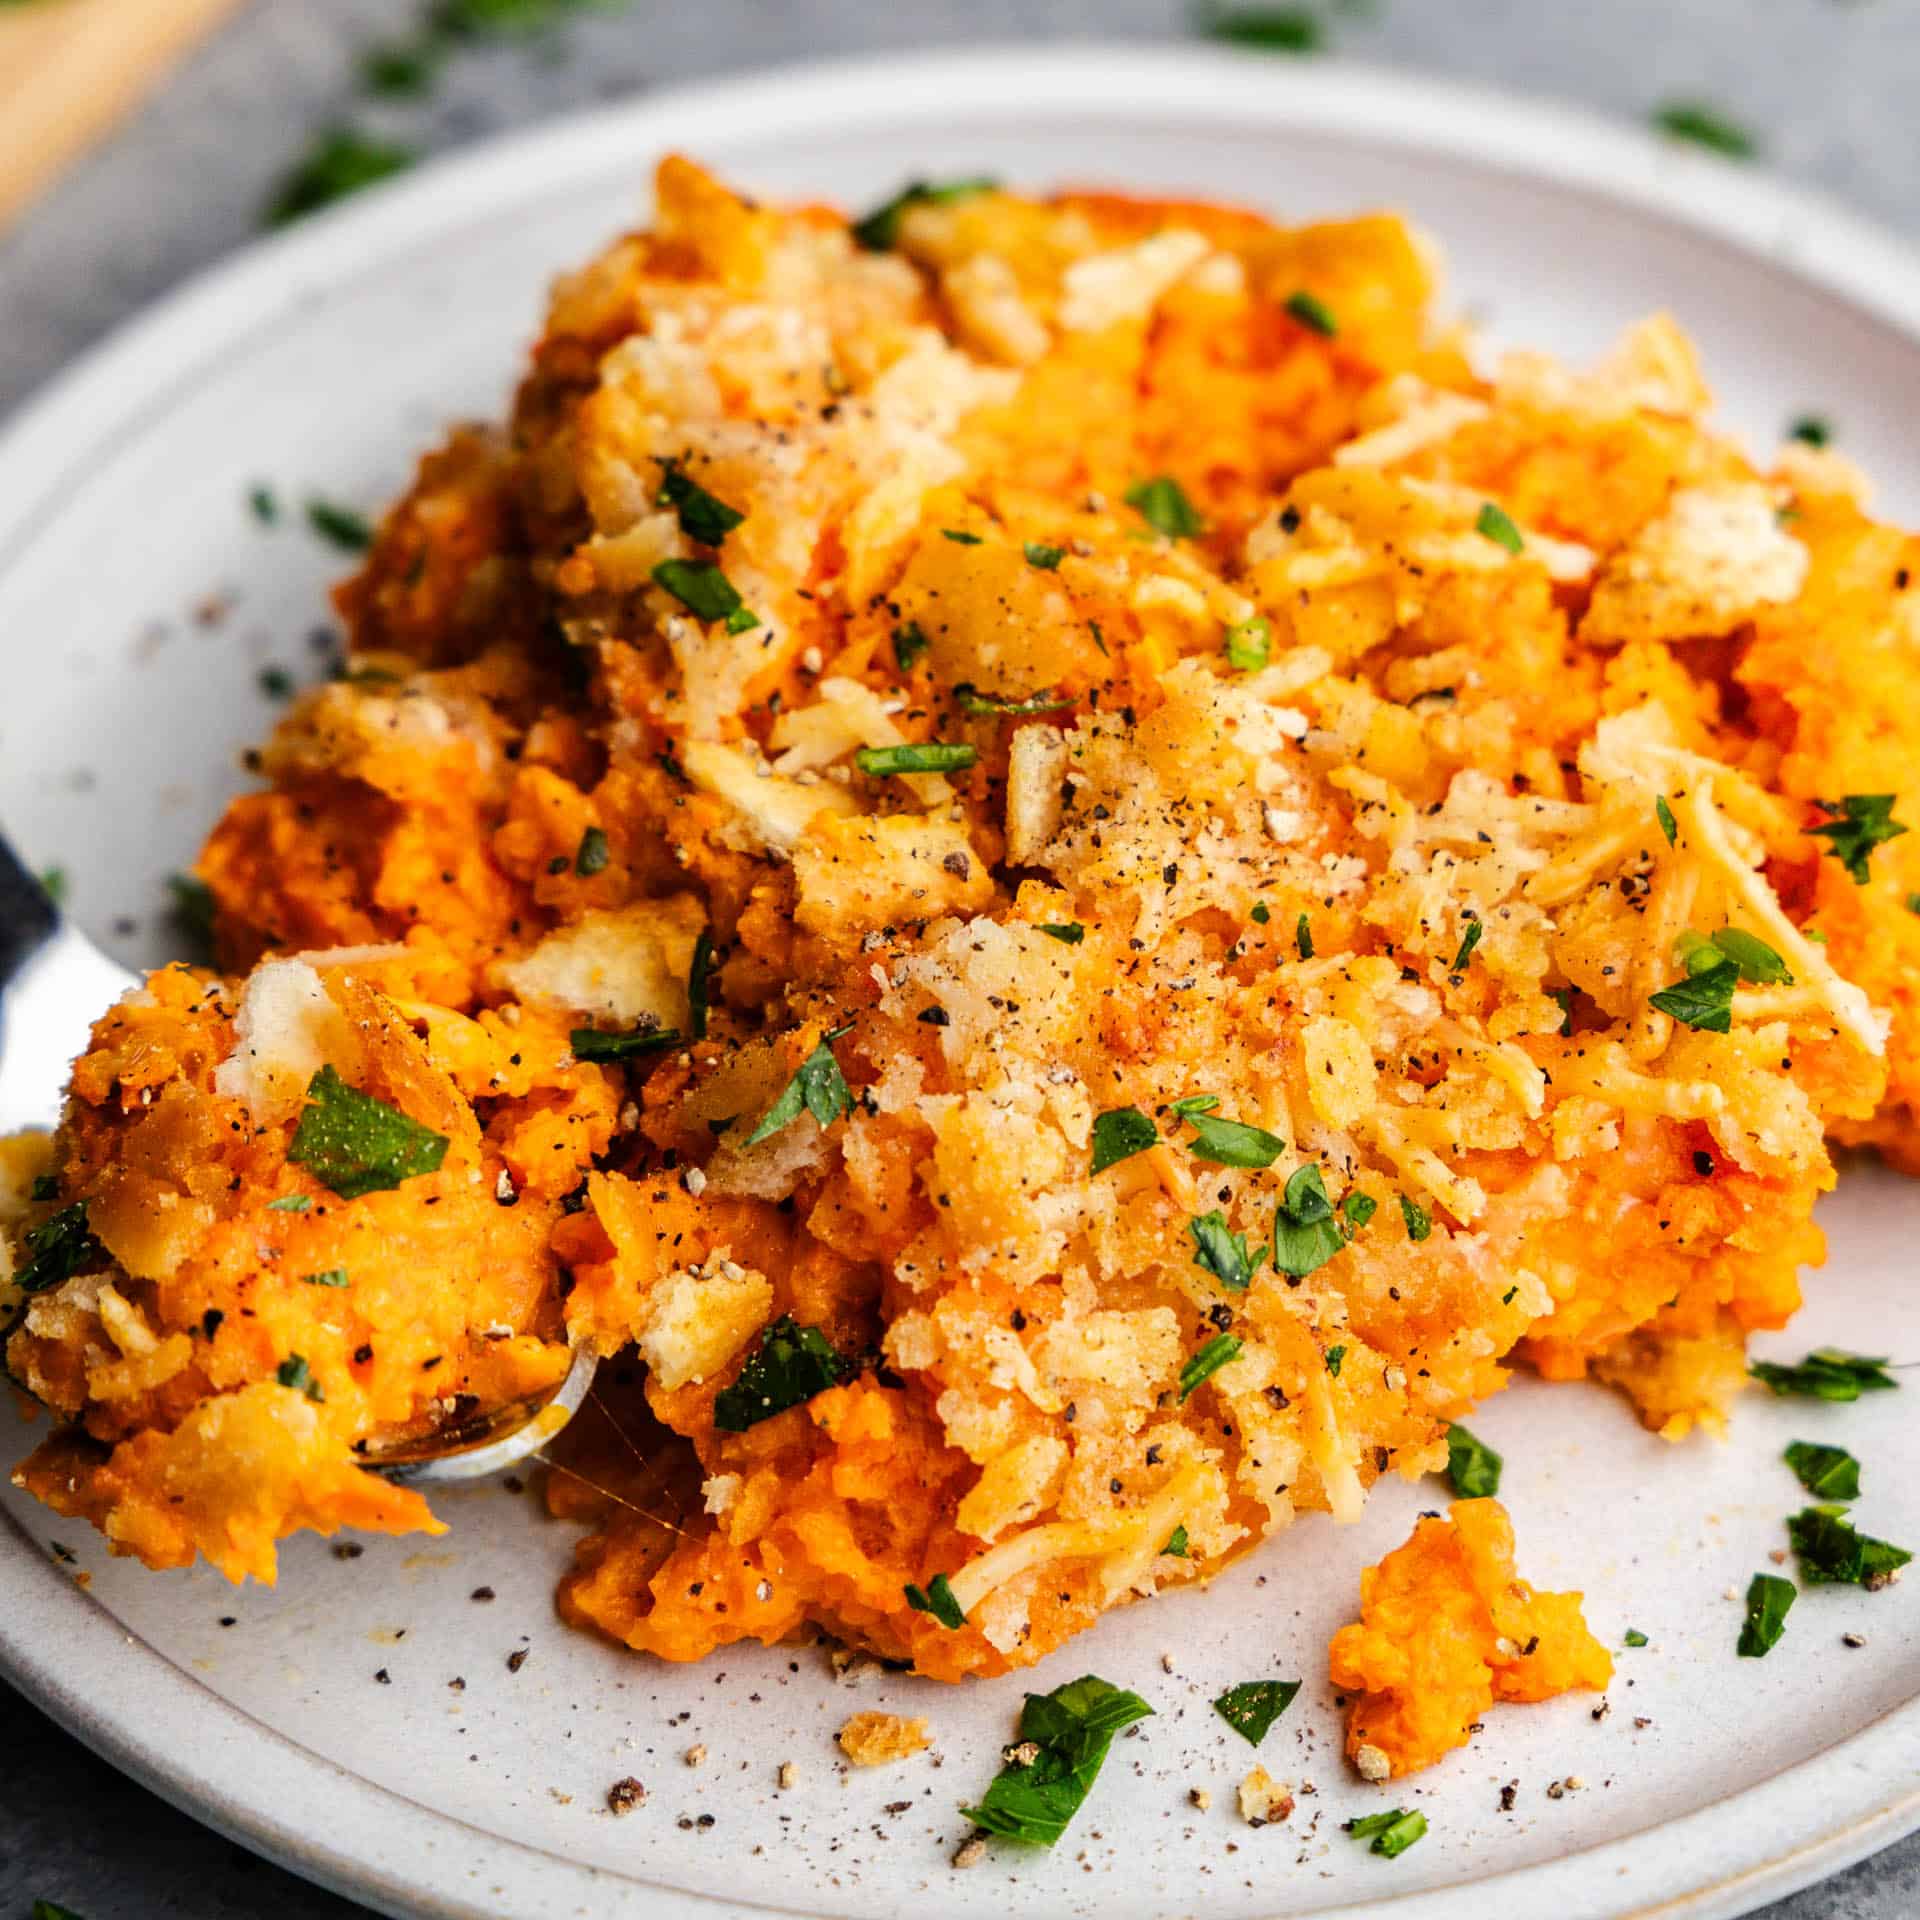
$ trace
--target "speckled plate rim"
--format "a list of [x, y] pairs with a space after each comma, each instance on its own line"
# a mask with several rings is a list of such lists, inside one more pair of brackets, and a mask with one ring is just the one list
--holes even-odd
[[[1920, 260], [1899, 241], [1817, 197], [1574, 111], [1339, 63], [1263, 63], [1200, 48], [1060, 46], [841, 61], [690, 87], [564, 120], [447, 161], [258, 245], [178, 292], [79, 360], [0, 433], [0, 577], [16, 562], [129, 420], [153, 415], [211, 377], [239, 344], [326, 293], [379, 273], [418, 241], [645, 163], [671, 145], [697, 147], [718, 116], [750, 115], [762, 135], [862, 123], [910, 127], [916, 111], [971, 114], [984, 126], [1041, 115], [1053, 123], [1206, 114], [1266, 131], [1291, 128], [1437, 154], [1613, 203], [1738, 249], [1848, 302], [1920, 345]], [[0, 1556], [0, 1673], [82, 1742], [193, 1816], [323, 1885], [406, 1920], [555, 1920], [574, 1914], [696, 1920], [768, 1910], [616, 1876], [486, 1832], [351, 1774], [234, 1707], [125, 1628], [9, 1524], [13, 1550]], [[1920, 1825], [1920, 1694], [1822, 1753], [1730, 1798], [1626, 1838], [1503, 1875], [1365, 1904], [1398, 1920], [1479, 1920], [1488, 1912], [1560, 1913], [1570, 1920], [1727, 1920], [1832, 1873]]]

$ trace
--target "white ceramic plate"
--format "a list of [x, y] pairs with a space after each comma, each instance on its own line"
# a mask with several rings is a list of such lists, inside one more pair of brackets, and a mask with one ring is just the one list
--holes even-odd
[[[1778, 1454], [1791, 1436], [1840, 1439], [1867, 1462], [1863, 1526], [1900, 1541], [1920, 1535], [1920, 1441], [1896, 1394], [1841, 1408], [1749, 1398], [1730, 1444], [1662, 1445], [1601, 1391], [1520, 1383], [1473, 1423], [1507, 1456], [1506, 1497], [1535, 1583], [1583, 1588], [1603, 1639], [1642, 1629], [1598, 1722], [1590, 1697], [1495, 1711], [1471, 1748], [1394, 1795], [1428, 1813], [1431, 1837], [1392, 1863], [1348, 1842], [1337, 1822], [1384, 1803], [1343, 1768], [1323, 1643], [1354, 1603], [1357, 1577], [1444, 1489], [1384, 1483], [1352, 1530], [1316, 1516], [1211, 1587], [1117, 1614], [1034, 1672], [1037, 1687], [1092, 1670], [1146, 1693], [1159, 1715], [1119, 1744], [1094, 1797], [1058, 1851], [953, 1872], [947, 1859], [1018, 1711], [1019, 1679], [954, 1690], [883, 1674], [836, 1686], [819, 1650], [736, 1650], [691, 1670], [650, 1665], [559, 1627], [549, 1599], [570, 1538], [498, 1487], [445, 1499], [447, 1541], [375, 1541], [353, 1561], [308, 1538], [286, 1551], [281, 1588], [235, 1593], [206, 1571], [158, 1577], [110, 1560], [90, 1534], [11, 1494], [0, 1572], [0, 1667], [77, 1735], [193, 1813], [299, 1870], [395, 1915], [687, 1919], [753, 1910], [812, 1915], [1352, 1916], [1387, 1903], [1404, 1919], [1729, 1917], [1840, 1867], [1920, 1821], [1920, 1589], [1806, 1591], [1770, 1659], [1737, 1661], [1738, 1598], [1800, 1497]], [[913, 173], [996, 172], [1021, 185], [1092, 182], [1228, 196], [1299, 216], [1383, 204], [1406, 208], [1446, 242], [1460, 300], [1499, 336], [1587, 355], [1643, 310], [1670, 305], [1702, 341], [1730, 422], [1762, 438], [1806, 408], [1831, 414], [1898, 514], [1920, 516], [1910, 405], [1920, 386], [1920, 266], [1837, 212], [1723, 163], [1561, 113], [1355, 70], [1179, 52], [1080, 49], [843, 65], [680, 93], [503, 143], [251, 251], [85, 360], [0, 442], [0, 815], [35, 860], [67, 868], [81, 920], [125, 959], [157, 958], [162, 876], [188, 859], [271, 717], [259, 670], [321, 671], [322, 588], [338, 560], [296, 525], [265, 532], [245, 509], [251, 483], [377, 505], [450, 417], [500, 410], [549, 277], [640, 214], [650, 162], [680, 146], [763, 191], [867, 202]], [[1920, 1358], [1920, 1297], [1906, 1279], [1920, 1195], [1865, 1170], [1825, 1210], [1835, 1252], [1781, 1354], [1825, 1340]], [[1291, 1824], [1254, 1832], [1230, 1808], [1252, 1754], [1206, 1705], [1225, 1683], [1278, 1673], [1307, 1685], [1258, 1758], [1305, 1792]], [[937, 1754], [849, 1776], [830, 1738], [847, 1711], [878, 1704], [931, 1717]], [[649, 1801], [616, 1822], [605, 1789], [632, 1773]]]

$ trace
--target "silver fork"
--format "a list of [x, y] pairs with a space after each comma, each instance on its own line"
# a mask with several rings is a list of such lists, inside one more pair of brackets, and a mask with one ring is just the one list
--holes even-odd
[[[70, 921], [0, 833], [0, 1134], [57, 1123], [62, 1088], [72, 1062], [85, 1047], [94, 1018], [140, 979], [104, 956]], [[596, 1360], [590, 1346], [576, 1349], [570, 1369], [552, 1396], [496, 1410], [481, 1422], [416, 1442], [361, 1449], [359, 1460], [390, 1478], [412, 1482], [455, 1482], [487, 1477], [537, 1453], [582, 1405], [595, 1378]]]

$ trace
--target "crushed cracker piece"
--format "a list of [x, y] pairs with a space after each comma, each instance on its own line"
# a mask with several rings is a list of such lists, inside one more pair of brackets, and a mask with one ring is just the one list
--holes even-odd
[[923, 1718], [913, 1718], [876, 1711], [854, 1713], [840, 1728], [836, 1739], [843, 1752], [855, 1766], [868, 1767], [890, 1764], [909, 1757], [929, 1745], [928, 1722]]

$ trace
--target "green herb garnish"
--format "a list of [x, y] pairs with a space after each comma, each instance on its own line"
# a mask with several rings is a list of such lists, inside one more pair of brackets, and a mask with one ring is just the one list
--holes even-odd
[[1169, 539], [1198, 537], [1204, 530], [1204, 523], [1178, 482], [1170, 476], [1162, 474], [1133, 484], [1126, 490], [1124, 498], [1156, 532]]
[[1075, 704], [1072, 697], [1059, 695], [1048, 689], [1022, 698], [1006, 697], [982, 693], [970, 683], [960, 683], [953, 688], [955, 700], [965, 712], [974, 717], [993, 715], [1023, 716], [1062, 710]]
[[1912, 1560], [1911, 1552], [1857, 1531], [1837, 1505], [1807, 1507], [1787, 1520], [1788, 1537], [1799, 1562], [1801, 1577], [1811, 1584], [1852, 1584], [1873, 1590], [1888, 1584], [1894, 1574]]
[[40, 887], [55, 907], [63, 909], [67, 902], [69, 891], [69, 879], [65, 868], [54, 866], [42, 871], [38, 877]]
[[913, 664], [929, 649], [930, 641], [917, 623], [907, 622], [893, 628], [892, 639], [897, 667], [904, 673], [910, 671]]
[[1649, 995], [1649, 1004], [1692, 1029], [1725, 1034], [1730, 1032], [1733, 997], [1740, 978], [1740, 966], [1731, 959], [1720, 959], [1683, 980]]
[[1749, 1366], [1749, 1375], [1765, 1384], [1777, 1396], [1809, 1397], [1831, 1402], [1852, 1402], [1864, 1391], [1894, 1390], [1900, 1384], [1887, 1373], [1888, 1358], [1861, 1356], [1830, 1348], [1816, 1349], [1797, 1365], [1758, 1361]]
[[349, 1087], [330, 1064], [313, 1075], [306, 1092], [307, 1103], [287, 1152], [288, 1161], [306, 1167], [320, 1182], [345, 1200], [396, 1188], [406, 1180], [438, 1170], [449, 1147], [448, 1137], [424, 1127], [390, 1104]]
[[574, 869], [579, 876], [591, 877], [603, 871], [611, 859], [610, 845], [606, 833], [599, 826], [590, 826], [584, 831], [575, 856]]
[[969, 743], [922, 742], [880, 747], [863, 747], [854, 754], [855, 762], [860, 771], [875, 776], [957, 772], [973, 767], [978, 757], [977, 749]]
[[1784, 1459], [1806, 1490], [1821, 1500], [1845, 1502], [1857, 1499], [1860, 1493], [1859, 1464], [1853, 1456], [1843, 1449], [1828, 1445], [1795, 1441], [1785, 1449]]
[[965, 1625], [965, 1615], [952, 1591], [945, 1573], [935, 1575], [925, 1590], [910, 1582], [903, 1589], [909, 1606], [915, 1611], [929, 1613], [944, 1627], [950, 1630], [958, 1630]]
[[759, 624], [758, 616], [745, 607], [740, 595], [718, 565], [670, 558], [657, 564], [652, 571], [652, 579], [698, 618], [708, 622], [723, 622], [729, 634], [746, 632]]
[[1066, 553], [1065, 547], [1036, 542], [1025, 542], [1023, 549], [1026, 558], [1034, 567], [1044, 570], [1056, 570]]
[[575, 1028], [570, 1031], [570, 1046], [576, 1060], [597, 1063], [616, 1063], [673, 1047], [681, 1043], [682, 1037], [678, 1029], [655, 1026], [639, 1026], [628, 1030], [612, 1032], [591, 1028]]
[[311, 529], [322, 538], [343, 551], [358, 552], [366, 550], [372, 543], [373, 531], [368, 521], [359, 513], [319, 497], [312, 497], [305, 504], [305, 515]]
[[920, 205], [945, 205], [998, 189], [999, 182], [991, 176], [974, 176], [943, 183], [914, 181], [892, 198], [850, 226], [851, 234], [857, 245], [868, 251], [887, 251], [896, 244], [901, 216], [910, 208]]
[[1649, 1637], [1638, 1629], [1628, 1628], [1623, 1637], [1624, 1645], [1629, 1648], [1645, 1648], [1649, 1643]]
[[1209, 37], [1256, 51], [1300, 55], [1315, 53], [1324, 45], [1324, 31], [1320, 20], [1304, 7], [1256, 7], [1223, 11], [1203, 16], [1200, 29]]
[[1837, 803], [1824, 801], [1816, 803], [1836, 817], [1806, 830], [1811, 834], [1830, 839], [1830, 855], [1840, 859], [1856, 885], [1866, 885], [1869, 877], [1869, 857], [1876, 847], [1908, 833], [1908, 826], [1891, 818], [1894, 794], [1849, 794]]
[[1236, 1358], [1242, 1350], [1243, 1342], [1237, 1336], [1222, 1334], [1207, 1341], [1184, 1365], [1179, 1376], [1179, 1399], [1183, 1404], [1197, 1388], [1213, 1374]]
[[1341, 1202], [1341, 1211], [1349, 1233], [1363, 1229], [1377, 1211], [1378, 1203], [1373, 1197], [1362, 1191], [1355, 1190], [1348, 1193]]
[[690, 961], [687, 989], [690, 1035], [695, 1040], [706, 1038], [710, 1021], [712, 980], [716, 969], [715, 949], [709, 933], [703, 929], [696, 939]]
[[1324, 1349], [1323, 1359], [1326, 1371], [1333, 1378], [1339, 1378], [1346, 1351], [1345, 1345], [1341, 1344]]
[[368, 137], [351, 128], [337, 127], [321, 134], [304, 158], [286, 175], [267, 203], [264, 214], [265, 223], [273, 228], [284, 225], [408, 169], [418, 157], [412, 148]]
[[1305, 290], [1297, 290], [1289, 295], [1284, 304], [1285, 311], [1297, 321], [1322, 337], [1331, 338], [1338, 334], [1338, 324], [1336, 318], [1326, 304], [1313, 294]]
[[1718, 109], [1700, 101], [1675, 101], [1659, 107], [1652, 115], [1652, 124], [1670, 137], [1704, 147], [1728, 158], [1743, 160], [1754, 158], [1760, 149], [1753, 135]]
[[252, 486], [247, 495], [249, 508], [254, 518], [262, 525], [271, 526], [278, 524], [280, 509], [276, 495], [270, 487], [263, 483]]
[[346, 1289], [351, 1283], [348, 1269], [340, 1267], [301, 1275], [302, 1283], [331, 1289]]
[[1163, 1556], [1189, 1558], [1189, 1538], [1185, 1524], [1180, 1524], [1174, 1529], [1162, 1550]]
[[1172, 1103], [1171, 1111], [1192, 1126], [1197, 1137], [1187, 1145], [1190, 1155], [1198, 1161], [1240, 1168], [1256, 1169], [1268, 1167], [1285, 1148], [1285, 1142], [1263, 1128], [1251, 1124], [1214, 1117], [1207, 1109], [1219, 1103], [1213, 1096], [1192, 1096]]
[[1468, 923], [1463, 937], [1449, 970], [1451, 975], [1460, 975], [1464, 973], [1469, 962], [1483, 935], [1485, 925], [1479, 918], [1472, 918]]
[[1158, 1133], [1151, 1118], [1132, 1106], [1100, 1112], [1093, 1121], [1091, 1171], [1095, 1176], [1116, 1164], [1157, 1144]]
[[744, 522], [745, 514], [724, 502], [693, 480], [674, 459], [663, 460], [661, 483], [655, 498], [655, 505], [674, 508], [681, 529], [689, 538], [709, 546], [720, 546], [727, 534]]
[[1238, 671], [1253, 671], [1263, 668], [1269, 663], [1271, 643], [1271, 624], [1265, 617], [1255, 616], [1245, 621], [1228, 626], [1225, 636], [1225, 650], [1229, 664]]
[[942, 537], [953, 543], [968, 546], [975, 546], [983, 544], [982, 537], [970, 531], [954, 529], [941, 529]]
[[853, 1030], [847, 1025], [829, 1031], [820, 1040], [747, 1139], [748, 1148], [760, 1143], [796, 1120], [804, 1108], [823, 1131], [852, 1109], [852, 1095], [830, 1047], [832, 1042]]
[[1258, 1747], [1275, 1722], [1285, 1711], [1299, 1692], [1302, 1683], [1298, 1681], [1264, 1680], [1237, 1684], [1213, 1700], [1213, 1707], [1223, 1720], [1253, 1746]]
[[1188, 1230], [1195, 1243], [1194, 1264], [1213, 1275], [1229, 1292], [1246, 1290], [1259, 1263], [1266, 1256], [1263, 1248], [1258, 1255], [1250, 1253], [1246, 1234], [1231, 1231], [1223, 1213], [1216, 1209], [1188, 1221]]
[[309, 1196], [302, 1194], [293, 1194], [279, 1198], [267, 1203], [266, 1210], [291, 1213], [304, 1213], [310, 1210], [312, 1203]]
[[1081, 922], [1065, 923], [1043, 923], [1036, 926], [1038, 931], [1066, 945], [1079, 945], [1085, 940], [1085, 928]]
[[23, 1244], [29, 1259], [12, 1277], [14, 1285], [27, 1295], [39, 1294], [64, 1283], [86, 1267], [107, 1262], [108, 1256], [90, 1230], [86, 1200], [71, 1203], [23, 1235]]
[[1802, 415], [1793, 420], [1788, 427], [1786, 436], [1789, 441], [1801, 443], [1817, 449], [1827, 447], [1832, 439], [1832, 427], [1825, 418], [1814, 415]]
[[1654, 805], [1657, 821], [1670, 847], [1677, 843], [1677, 821], [1665, 796], [1657, 796]]
[[964, 1808], [962, 1814], [986, 1832], [1030, 1845], [1050, 1846], [1058, 1841], [1094, 1785], [1115, 1734], [1154, 1711], [1142, 1698], [1093, 1676], [1084, 1676], [1045, 1695], [1027, 1694], [1010, 1757], [978, 1805]]
[[1295, 942], [1298, 958], [1303, 961], [1314, 959], [1314, 947], [1309, 918], [1303, 911], [1297, 918], [1295, 932]]
[[279, 1385], [302, 1394], [315, 1403], [324, 1403], [325, 1396], [318, 1382], [313, 1376], [309, 1363], [303, 1355], [293, 1352], [279, 1366], [275, 1375]]
[[1743, 1657], [1763, 1657], [1782, 1638], [1786, 1617], [1797, 1596], [1797, 1590], [1790, 1579], [1758, 1572], [1751, 1581], [1746, 1598], [1746, 1610], [1737, 1645], [1737, 1653]]
[[762, 1421], [795, 1407], [838, 1384], [852, 1368], [819, 1328], [797, 1324], [790, 1315], [783, 1315], [762, 1331], [759, 1347], [750, 1355], [733, 1384], [721, 1391], [714, 1400], [713, 1424], [720, 1431], [743, 1432]]
[[1372, 1852], [1390, 1858], [1397, 1857], [1424, 1836], [1428, 1830], [1426, 1818], [1423, 1812], [1395, 1809], [1343, 1822], [1344, 1830], [1356, 1839], [1370, 1839]]
[[1269, 923], [1271, 918], [1271, 910], [1265, 901], [1256, 901], [1249, 911], [1249, 918], [1256, 924], [1265, 925]]
[[1423, 1242], [1430, 1237], [1433, 1225], [1431, 1212], [1402, 1192], [1397, 1196], [1409, 1240], [1415, 1243]]
[[1475, 524], [1475, 531], [1515, 556], [1521, 553], [1524, 545], [1523, 537], [1511, 517], [1496, 503], [1489, 501], [1481, 505]]
[[[1736, 927], [1724, 927], [1709, 937], [1705, 945], [1717, 954], [1735, 962], [1742, 980], [1755, 984], [1793, 985], [1793, 977], [1780, 954], [1767, 943], [1750, 933]], [[1691, 957], [1688, 962], [1689, 970], [1694, 971]]]
[[1454, 1490], [1464, 1498], [1492, 1497], [1498, 1493], [1504, 1458], [1458, 1423], [1452, 1423], [1447, 1432], [1448, 1461], [1446, 1474]]
[[1297, 1168], [1288, 1180], [1274, 1222], [1273, 1255], [1276, 1271], [1301, 1279], [1318, 1270], [1343, 1249], [1346, 1240], [1335, 1218], [1318, 1166], [1310, 1163]]

